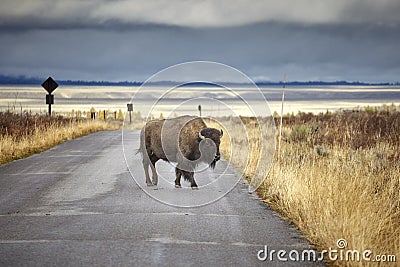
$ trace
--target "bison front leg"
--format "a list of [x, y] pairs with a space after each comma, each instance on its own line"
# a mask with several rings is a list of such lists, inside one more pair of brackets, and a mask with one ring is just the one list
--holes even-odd
[[191, 188], [194, 190], [198, 189], [198, 187], [195, 181], [194, 176], [194, 172], [187, 172], [189, 177], [189, 180], [191, 184]]
[[195, 181], [194, 176], [194, 172], [190, 171], [192, 172], [186, 171], [181, 171], [186, 181], [187, 179], [191, 184], [191, 188], [194, 189], [198, 189], [198, 187]]
[[176, 176], [175, 185], [176, 188], [181, 188], [181, 183], [180, 181], [182, 176], [183, 176], [185, 180], [189, 181], [191, 184], [192, 189], [198, 189], [198, 187], [194, 179], [194, 174], [195, 173], [182, 170], [177, 167], [175, 169]]
[[175, 184], [175, 188], [181, 188], [181, 184], [180, 179], [181, 181], [182, 171], [178, 168], [176, 166], [175, 171], [176, 177]]

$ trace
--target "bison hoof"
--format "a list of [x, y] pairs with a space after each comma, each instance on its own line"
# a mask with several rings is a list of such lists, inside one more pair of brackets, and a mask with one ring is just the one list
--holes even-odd
[[191, 186], [192, 190], [198, 190], [199, 189], [197, 185], [195, 186]]
[[154, 186], [154, 184], [152, 183], [147, 183], [148, 188], [149, 187]]
[[175, 187], [176, 188], [181, 188], [181, 185], [176, 184]]

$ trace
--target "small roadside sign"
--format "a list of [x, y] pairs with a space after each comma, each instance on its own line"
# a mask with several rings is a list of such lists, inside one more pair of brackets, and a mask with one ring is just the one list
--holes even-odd
[[130, 123], [132, 123], [132, 118], [133, 104], [132, 103], [129, 103], [128, 102], [127, 107], [129, 113]]
[[51, 78], [53, 77], [47, 77], [49, 78], [40, 85], [49, 93], [46, 96], [46, 104], [48, 104], [48, 112], [50, 116], [51, 114], [51, 105], [54, 104], [54, 95], [52, 95], [52, 93], [58, 86], [57, 82], [56, 82]]
[[40, 85], [50, 94], [58, 87], [58, 84], [51, 78], [53, 77], [47, 77], [49, 78]]
[[46, 94], [46, 104], [54, 104], [54, 95], [52, 95], [48, 94], [47, 96]]
[[127, 106], [128, 111], [133, 111], [133, 104], [132, 103], [128, 103]]

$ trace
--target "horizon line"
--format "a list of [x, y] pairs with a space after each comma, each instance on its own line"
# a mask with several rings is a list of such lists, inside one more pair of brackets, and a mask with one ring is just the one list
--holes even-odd
[[[388, 85], [400, 85], [400, 81], [394, 82], [372, 82], [356, 81], [340, 80], [332, 81], [316, 80], [300, 81], [296, 80], [290, 81], [253, 81], [257, 85], [278, 85], [283, 86], [284, 84], [289, 85], [367, 85], [371, 86]], [[61, 79], [56, 81], [61, 85], [92, 85], [115, 86], [131, 85], [140, 86], [144, 84], [144, 81], [127, 81], [129, 80], [122, 81], [92, 80], [83, 80]], [[0, 73], [0, 85], [19, 85], [32, 85], [36, 84], [40, 85], [46, 78], [34, 77], [30, 77], [23, 75], [16, 76], [2, 75]], [[221, 83], [232, 85], [245, 85], [250, 83], [222, 81], [209, 82], [203, 81], [197, 81], [195, 82], [187, 82], [181, 85], [184, 86], [192, 87], [201, 86], [217, 86]], [[145, 83], [151, 85], [163, 85], [180, 84], [184, 81], [165, 80], [167, 81], [160, 81]]]

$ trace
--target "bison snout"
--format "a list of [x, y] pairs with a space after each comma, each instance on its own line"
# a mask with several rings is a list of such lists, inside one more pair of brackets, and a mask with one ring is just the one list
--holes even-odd
[[220, 160], [220, 154], [216, 154], [214, 160], [216, 161]]

